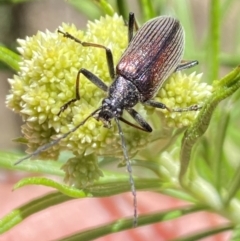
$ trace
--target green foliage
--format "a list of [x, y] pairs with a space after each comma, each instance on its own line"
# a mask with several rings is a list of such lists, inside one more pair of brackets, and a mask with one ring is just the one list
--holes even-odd
[[0, 46], [0, 61], [4, 62], [6, 64], [14, 70], [17, 71], [19, 70], [19, 63], [20, 59], [21, 59], [19, 55], [12, 51], [6, 48], [7, 47]]

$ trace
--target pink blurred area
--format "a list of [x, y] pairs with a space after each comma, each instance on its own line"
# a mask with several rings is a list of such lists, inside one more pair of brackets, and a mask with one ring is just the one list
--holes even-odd
[[[107, 198], [98, 198], [76, 199], [47, 209], [31, 216], [26, 219], [21, 223], [2, 235], [0, 237], [0, 241], [13, 241], [17, 240], [26, 241], [31, 241], [56, 240], [82, 230], [90, 229], [96, 226], [102, 225], [115, 220], [131, 216], [133, 213], [132, 196], [131, 192]], [[208, 228], [227, 223], [227, 221], [217, 215], [204, 212], [198, 212], [200, 213], [187, 215], [185, 217], [172, 221], [168, 221], [161, 224], [157, 224], [140, 227], [134, 229], [108, 235], [104, 237], [96, 239], [98, 241], [109, 241], [136, 240], [141, 241], [152, 240], [165, 241]], [[12, 179], [0, 183], [0, 218], [9, 213], [13, 209], [29, 201], [53, 191], [49, 188], [38, 186], [27, 186], [14, 191], [11, 191], [16, 180]], [[156, 193], [148, 192], [137, 192], [139, 214], [141, 214], [173, 208], [185, 206], [187, 203], [165, 196]], [[230, 239], [230, 231], [200, 240], [204, 241], [226, 241]]]

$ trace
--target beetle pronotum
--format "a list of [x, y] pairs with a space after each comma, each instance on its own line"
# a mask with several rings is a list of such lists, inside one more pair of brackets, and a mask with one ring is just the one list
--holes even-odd
[[[171, 109], [162, 103], [154, 101], [153, 98], [164, 82], [173, 72], [183, 69], [192, 67], [199, 62], [193, 61], [187, 62], [182, 60], [184, 48], [184, 31], [178, 20], [168, 16], [161, 16], [153, 19], [145, 23], [133, 36], [135, 22], [134, 13], [129, 13], [128, 33], [129, 45], [123, 54], [115, 69], [114, 66], [112, 51], [108, 48], [99, 44], [83, 42], [66, 32], [59, 31], [64, 37], [69, 38], [85, 47], [92, 47], [105, 49], [110, 77], [115, 81], [108, 87], [104, 82], [91, 72], [83, 68], [78, 71], [76, 82], [76, 96], [61, 107], [58, 116], [72, 103], [80, 99], [79, 89], [81, 73], [98, 87], [107, 93], [107, 97], [102, 101], [102, 105], [93, 112], [74, 128], [57, 139], [39, 148], [29, 155], [19, 160], [16, 165], [24, 160], [36, 155], [53, 146], [83, 125], [91, 117], [101, 121], [105, 127], [109, 128], [111, 125], [111, 120], [114, 119], [118, 128], [122, 146], [123, 153], [126, 163], [129, 176], [132, 193], [134, 197], [134, 226], [137, 226], [137, 206], [136, 191], [132, 174], [132, 170], [126, 147], [124, 136], [119, 121], [121, 121], [143, 131], [151, 132], [152, 128], [133, 107], [139, 102], [145, 105], [177, 112], [188, 111], [194, 111], [200, 108], [196, 105], [182, 109]], [[123, 110], [127, 111], [138, 124], [134, 124], [122, 118]]]

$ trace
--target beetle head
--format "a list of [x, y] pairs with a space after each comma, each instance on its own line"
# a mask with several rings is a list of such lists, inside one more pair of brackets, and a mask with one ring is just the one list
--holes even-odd
[[104, 127], [109, 128], [111, 127], [111, 119], [115, 118], [119, 118], [122, 114], [123, 110], [124, 109], [120, 107], [122, 106], [118, 104], [120, 103], [112, 99], [107, 98], [103, 100], [101, 109], [100, 110], [95, 117], [99, 122], [99, 120], [103, 122]]

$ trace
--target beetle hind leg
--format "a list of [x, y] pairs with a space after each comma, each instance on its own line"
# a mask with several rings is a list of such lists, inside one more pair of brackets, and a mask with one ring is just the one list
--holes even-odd
[[181, 62], [176, 69], [175, 72], [178, 71], [185, 69], [191, 68], [197, 65], [198, 65], [198, 61], [197, 60], [189, 61], [182, 60]]
[[182, 108], [174, 108], [169, 111], [173, 112], [183, 112], [194, 111], [198, 111], [203, 107], [201, 106], [200, 106], [196, 104], [188, 107]]
[[152, 100], [149, 100], [142, 103], [145, 105], [148, 105], [156, 108], [165, 109], [169, 111], [170, 112], [180, 112], [197, 111], [199, 110], [203, 107], [196, 104], [188, 107], [182, 108], [170, 108], [168, 107], [164, 104], [163, 103]]

